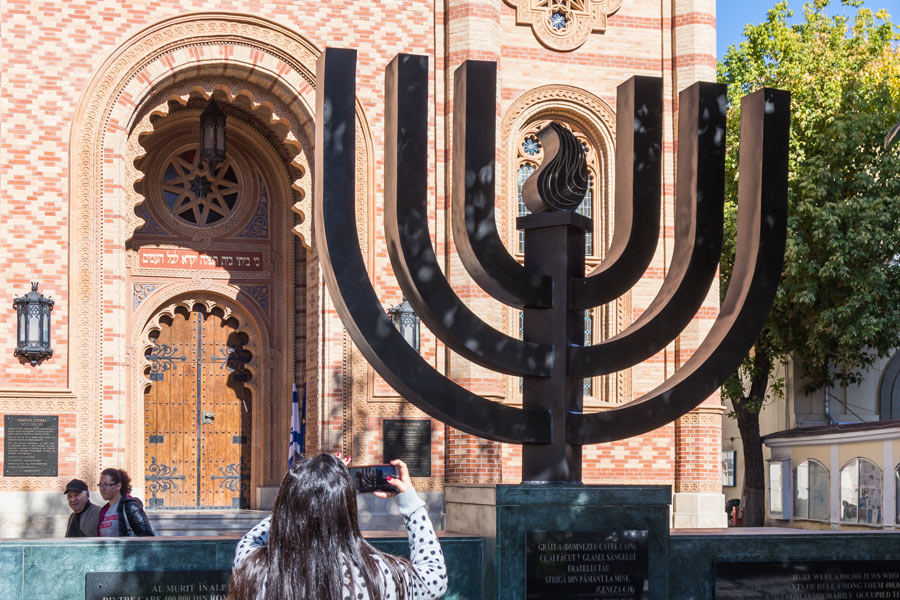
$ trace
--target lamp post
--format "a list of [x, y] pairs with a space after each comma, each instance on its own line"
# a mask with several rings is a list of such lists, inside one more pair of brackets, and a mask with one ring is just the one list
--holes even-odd
[[201, 126], [200, 159], [207, 162], [211, 173], [215, 171], [217, 165], [226, 159], [226, 148], [225, 131], [226, 115], [211, 96], [209, 102], [200, 117]]
[[55, 302], [37, 291], [38, 282], [32, 282], [32, 291], [20, 297], [15, 297], [13, 305], [17, 312], [17, 344], [14, 355], [25, 357], [34, 366], [43, 358], [52, 356], [53, 351], [50, 345], [50, 314]]

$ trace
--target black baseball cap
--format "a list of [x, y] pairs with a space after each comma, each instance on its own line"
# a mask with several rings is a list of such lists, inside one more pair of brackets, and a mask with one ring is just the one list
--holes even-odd
[[74, 491], [79, 493], [83, 492], [88, 491], [88, 487], [86, 483], [79, 479], [72, 479], [67, 485], [64, 493], [68, 493], [70, 491]]

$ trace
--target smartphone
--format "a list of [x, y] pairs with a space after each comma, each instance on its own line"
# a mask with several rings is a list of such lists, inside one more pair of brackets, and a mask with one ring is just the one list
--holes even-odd
[[353, 484], [356, 490], [361, 493], [367, 493], [376, 491], [397, 492], [397, 488], [392, 485], [388, 482], [387, 477], [395, 478], [399, 477], [396, 465], [386, 464], [380, 464], [378, 465], [369, 465], [353, 467], [349, 468], [350, 473]]

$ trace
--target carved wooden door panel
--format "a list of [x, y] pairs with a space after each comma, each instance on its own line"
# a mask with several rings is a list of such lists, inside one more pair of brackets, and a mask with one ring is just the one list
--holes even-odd
[[249, 376], [245, 366], [250, 357], [244, 347], [247, 337], [236, 330], [235, 319], [224, 320], [216, 313], [208, 314], [195, 310], [189, 313], [178, 311], [169, 324], [164, 322], [149, 354], [151, 385], [145, 399], [145, 462], [148, 503], [151, 508], [249, 508], [250, 395], [244, 384]]
[[198, 467], [199, 487], [199, 506], [249, 507], [249, 452], [250, 398], [244, 384], [248, 375], [245, 366], [250, 356], [243, 348], [246, 335], [237, 331], [234, 319], [223, 321], [217, 314], [211, 314], [199, 324], [200, 372], [199, 398], [200, 406], [200, 459]]

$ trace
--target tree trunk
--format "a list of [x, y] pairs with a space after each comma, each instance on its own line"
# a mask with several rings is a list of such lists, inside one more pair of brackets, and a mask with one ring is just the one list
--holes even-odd
[[744, 471], [742, 496], [740, 509], [743, 513], [743, 525], [749, 527], [756, 527], [763, 526], [765, 519], [765, 481], [762, 445], [759, 427], [759, 413], [752, 413], [744, 411], [744, 417], [741, 416], [741, 409], [735, 405], [735, 413], [738, 417], [738, 424], [742, 439]]
[[749, 394], [738, 401], [732, 401], [741, 436], [744, 455], [744, 472], [741, 508], [743, 515], [743, 527], [762, 527], [765, 522], [765, 472], [759, 422], [759, 415], [765, 399], [771, 368], [771, 361], [766, 350], [757, 345], [754, 355]]

